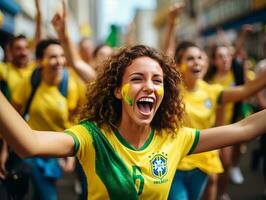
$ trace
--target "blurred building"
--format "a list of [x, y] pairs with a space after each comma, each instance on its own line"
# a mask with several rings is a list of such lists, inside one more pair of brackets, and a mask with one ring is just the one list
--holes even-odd
[[197, 1], [196, 8], [200, 11], [198, 15], [200, 20], [200, 35], [204, 38], [206, 43], [216, 32], [217, 28], [221, 27], [228, 35], [228, 36], [232, 35], [232, 39], [235, 39], [242, 26], [245, 24], [252, 24], [254, 28], [254, 32], [249, 38], [247, 42], [247, 49], [250, 55], [256, 57], [261, 57], [263, 53], [262, 44], [263, 39], [266, 35], [266, 0], [222, 0], [218, 1], [210, 0], [206, 0], [203, 4]]
[[[260, 57], [262, 54], [262, 41], [266, 34], [266, 0], [203, 0], [199, 1], [195, 0], [184, 0], [186, 6], [185, 11], [179, 18], [177, 30], [177, 38], [182, 39], [190, 39], [197, 40], [198, 43], [203, 46], [207, 45], [214, 38], [218, 28], [223, 29], [226, 35], [231, 41], [235, 40], [239, 31], [244, 24], [250, 24], [254, 26], [254, 33], [252, 34], [247, 42], [247, 49], [250, 55], [256, 57]], [[165, 23], [167, 17], [161, 13], [165, 13], [165, 8], [166, 6], [178, 1], [179, 0], [166, 0], [168, 1], [158, 0], [158, 5], [162, 4], [162, 6], [158, 6], [158, 15], [155, 21], [158, 22], [162, 21]], [[162, 27], [162, 23], [157, 23], [158, 28]]]
[[0, 0], [0, 46], [4, 48], [8, 40], [12, 35], [14, 33], [15, 25], [15, 18], [17, 14], [21, 11], [21, 7], [13, 0]]
[[[1, 46], [3, 46], [11, 35], [23, 34], [29, 38], [29, 39], [33, 39], [35, 32], [35, 21], [36, 11], [35, 4], [34, 0], [29, 0], [25, 1], [21, 0], [0, 0], [0, 10], [2, 14], [0, 18], [0, 30]], [[69, 1], [71, 4], [70, 8], [69, 21], [69, 27], [71, 27], [71, 36], [74, 41], [78, 41], [80, 37], [79, 32], [80, 27], [78, 23], [80, 21], [82, 25], [86, 23], [85, 19], [89, 21], [89, 16], [83, 16], [88, 14], [89, 6], [87, 1], [80, 1]], [[52, 37], [56, 36], [52, 26], [51, 25], [51, 20], [55, 12], [62, 10], [61, 1], [48, 0], [42, 1], [40, 0], [42, 15], [43, 19], [42, 24], [44, 35], [46, 37]], [[72, 9], [76, 12], [73, 14]], [[81, 10], [82, 12], [78, 11]], [[78, 19], [79, 21], [75, 20]]]

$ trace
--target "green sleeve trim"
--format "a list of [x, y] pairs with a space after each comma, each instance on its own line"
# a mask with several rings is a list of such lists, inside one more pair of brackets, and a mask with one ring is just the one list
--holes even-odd
[[224, 91], [225, 90], [221, 91], [217, 99], [218, 106], [219, 105], [223, 104], [222, 103], [222, 99]]
[[196, 130], [195, 135], [196, 133], [193, 144], [188, 154], [188, 155], [192, 154], [196, 147], [198, 143], [200, 135], [200, 130]]
[[74, 142], [74, 154], [72, 155], [76, 155], [80, 146], [80, 145], [78, 137], [72, 132], [67, 130], [63, 132], [69, 135], [73, 138]]

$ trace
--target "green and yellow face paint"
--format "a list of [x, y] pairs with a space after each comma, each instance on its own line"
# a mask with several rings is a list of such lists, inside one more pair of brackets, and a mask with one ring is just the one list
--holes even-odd
[[122, 88], [121, 92], [122, 96], [122, 97], [127, 104], [131, 106], [133, 106], [134, 102], [132, 98], [129, 97], [129, 90], [130, 86], [128, 82], [127, 84], [123, 85]]
[[47, 67], [48, 65], [48, 59], [46, 58], [44, 58], [41, 63], [42, 65], [42, 67]]
[[187, 65], [184, 63], [182, 63], [179, 67], [180, 72], [183, 73], [187, 70]]
[[162, 86], [158, 86], [160, 87], [156, 88], [156, 90], [155, 90], [157, 94], [157, 95], [162, 96], [164, 95], [164, 87]]

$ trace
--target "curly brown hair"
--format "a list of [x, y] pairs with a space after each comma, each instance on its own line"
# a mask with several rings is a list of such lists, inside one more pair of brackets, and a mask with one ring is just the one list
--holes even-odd
[[102, 70], [99, 73], [97, 79], [94, 83], [90, 84], [87, 90], [87, 101], [81, 113], [81, 120], [87, 120], [96, 122], [100, 126], [105, 124], [117, 127], [119, 121], [120, 123], [122, 107], [121, 100], [116, 98], [114, 94], [115, 93], [115, 89], [121, 87], [123, 75], [124, 75], [126, 67], [132, 63], [134, 59], [141, 57], [149, 57], [157, 61], [160, 65], [164, 74], [164, 96], [162, 102], [157, 111], [151, 123], [151, 127], [157, 130], [165, 129], [169, 129], [173, 130], [182, 126], [182, 122], [184, 107], [180, 93], [181, 75], [176, 71], [174, 60], [153, 48], [143, 45], [137, 45], [132, 47], [126, 47], [121, 49], [106, 61], [103, 64]]

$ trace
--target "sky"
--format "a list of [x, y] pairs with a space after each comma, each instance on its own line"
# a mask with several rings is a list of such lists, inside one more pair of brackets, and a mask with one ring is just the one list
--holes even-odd
[[103, 9], [102, 14], [103, 14], [102, 23], [102, 34], [103, 36], [107, 36], [109, 32], [109, 26], [112, 24], [116, 24], [122, 26], [126, 26], [133, 20], [136, 8], [137, 9], [148, 9], [146, 10], [155, 9], [156, 7], [156, 0], [102, 0]]

